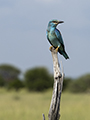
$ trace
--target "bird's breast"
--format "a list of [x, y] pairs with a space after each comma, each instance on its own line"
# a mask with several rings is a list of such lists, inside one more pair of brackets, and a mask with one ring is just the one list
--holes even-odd
[[52, 33], [49, 32], [48, 37], [50, 41], [54, 47], [60, 46], [60, 43], [57, 38], [54, 32]]

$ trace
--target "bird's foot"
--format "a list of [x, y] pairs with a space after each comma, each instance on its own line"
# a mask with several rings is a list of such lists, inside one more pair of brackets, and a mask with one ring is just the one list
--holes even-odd
[[50, 46], [49, 50], [51, 50], [53, 47], [54, 46]]
[[57, 53], [58, 51], [59, 46], [55, 49], [56, 51]]

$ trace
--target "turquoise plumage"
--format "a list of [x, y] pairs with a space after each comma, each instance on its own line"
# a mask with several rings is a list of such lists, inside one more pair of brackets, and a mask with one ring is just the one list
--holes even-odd
[[69, 59], [69, 58], [66, 52], [65, 51], [64, 43], [62, 37], [61, 33], [60, 32], [56, 27], [58, 24], [63, 23], [63, 21], [53, 20], [48, 23], [47, 32], [47, 38], [50, 43], [52, 46], [50, 47], [54, 47], [56, 50], [57, 51], [62, 55], [66, 58], [64, 59]]

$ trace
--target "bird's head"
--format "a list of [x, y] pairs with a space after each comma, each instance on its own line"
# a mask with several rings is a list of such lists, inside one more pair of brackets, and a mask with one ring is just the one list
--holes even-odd
[[56, 27], [58, 24], [63, 23], [64, 23], [64, 21], [52, 20], [50, 22], [49, 20], [48, 26], [51, 27], [49, 26], [53, 27]]

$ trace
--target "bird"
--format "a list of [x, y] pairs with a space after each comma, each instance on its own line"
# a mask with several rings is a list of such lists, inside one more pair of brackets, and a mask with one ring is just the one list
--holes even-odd
[[64, 21], [52, 20], [50, 21], [49, 21], [46, 33], [47, 38], [50, 44], [53, 45], [49, 48], [50, 50], [53, 46], [55, 48], [56, 52], [58, 52], [62, 55], [63, 55], [65, 59], [69, 59], [69, 57], [65, 51], [65, 48], [62, 36], [59, 30], [56, 28], [58, 24], [64, 23]]

